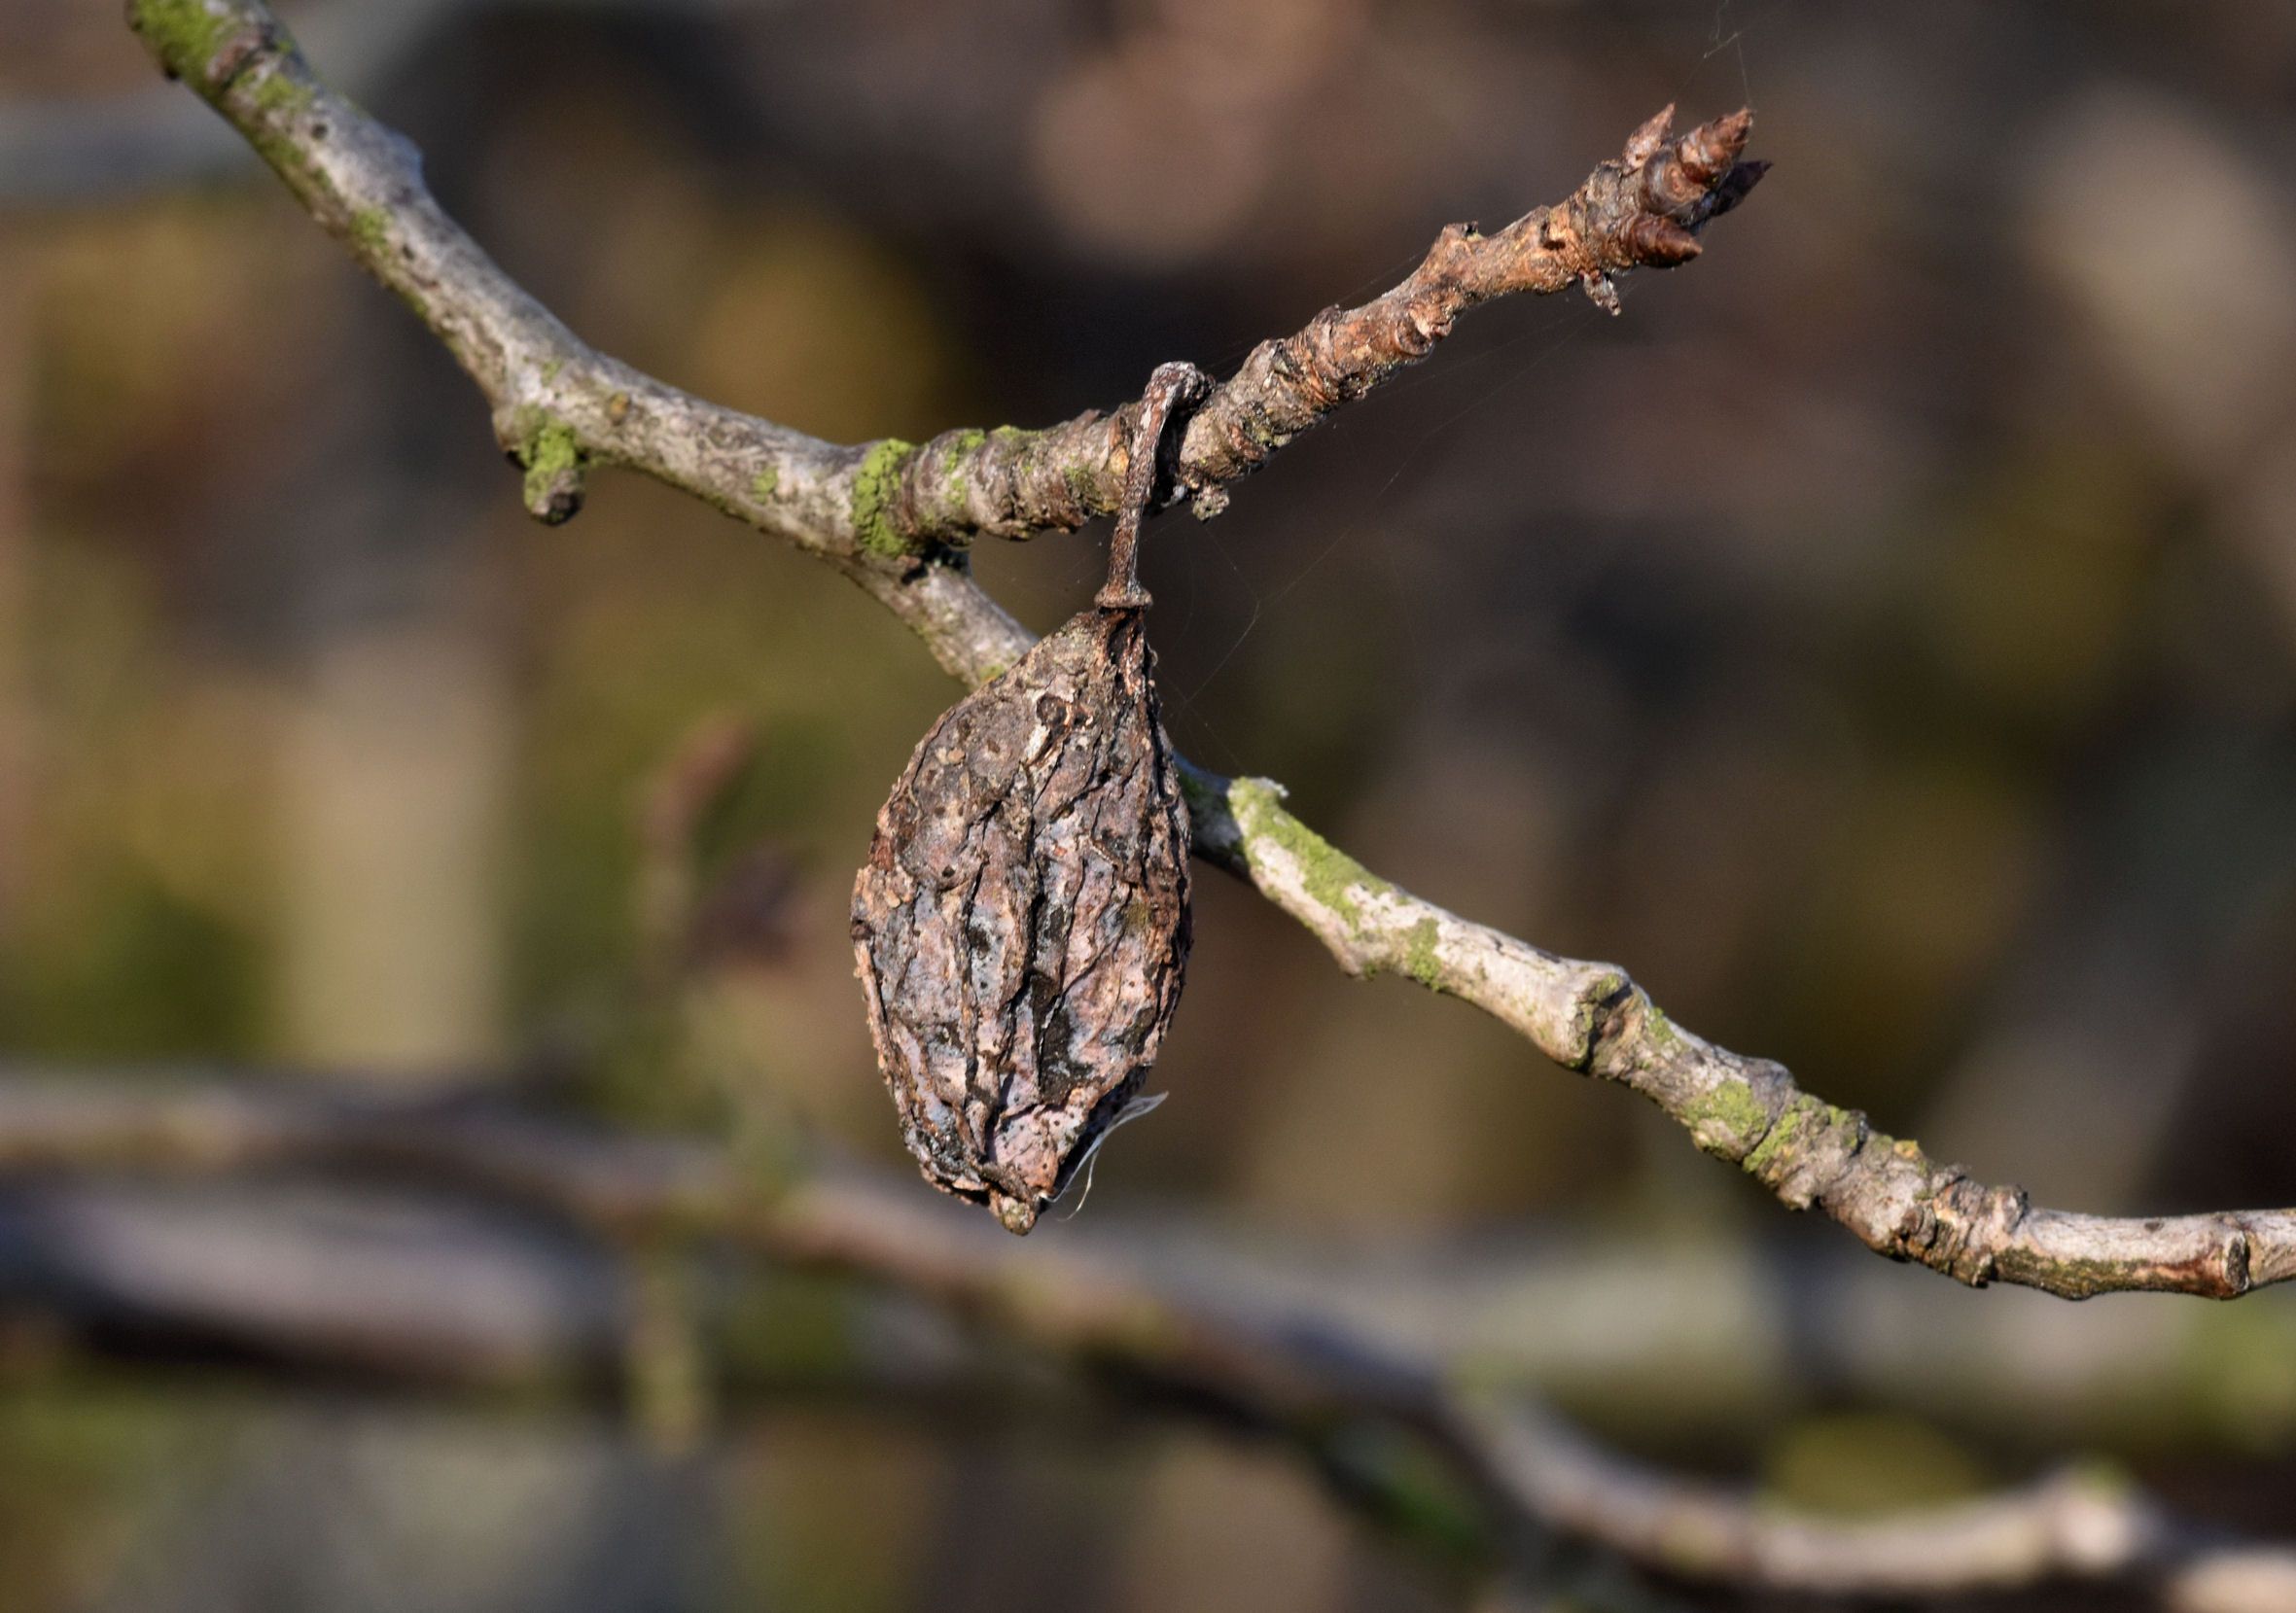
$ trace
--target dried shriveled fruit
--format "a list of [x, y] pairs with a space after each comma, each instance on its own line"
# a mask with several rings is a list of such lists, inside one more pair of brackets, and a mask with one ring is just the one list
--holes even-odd
[[877, 1052], [910, 1149], [936, 1186], [990, 1208], [1010, 1231], [1026, 1232], [1114, 1126], [1144, 1106], [1138, 1090], [1159, 1048], [1180, 995], [1189, 937], [1186, 808], [1160, 718], [1144, 620], [1148, 598], [1133, 577], [1139, 525], [1154, 485], [1158, 446], [1174, 402], [1203, 384], [1192, 368], [1168, 365], [1153, 377], [1141, 412], [1107, 583], [1096, 600], [1006, 673], [949, 709], [925, 736], [879, 815], [868, 859], [857, 878], [852, 928]]

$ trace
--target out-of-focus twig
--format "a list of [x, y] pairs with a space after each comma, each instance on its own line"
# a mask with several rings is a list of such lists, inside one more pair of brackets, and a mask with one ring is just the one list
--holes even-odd
[[31, 500], [27, 497], [31, 460], [28, 401], [36, 384], [31, 360], [25, 254], [0, 246], [0, 936], [11, 927], [26, 867], [25, 842], [30, 794], [32, 725], [28, 684], [25, 625], [29, 613]]
[[[1092, 1215], [1058, 1227], [1056, 1249], [1071, 1262], [1124, 1271], [1164, 1292], [1248, 1295], [1262, 1315], [1312, 1315], [1384, 1354], [1472, 1362], [1480, 1381], [1531, 1385], [1604, 1415], [1704, 1439], [1743, 1437], [1813, 1404], [1884, 1401], [1983, 1425], [2012, 1420], [2024, 1437], [2150, 1440], [2199, 1423], [2212, 1435], [2270, 1442], [2296, 1427], [2280, 1388], [2296, 1382], [2296, 1292], [2235, 1311], [2137, 1305], [2077, 1312], [2031, 1301], [1990, 1302], [1908, 1284], [1845, 1249], [1791, 1237], [1670, 1244], [1561, 1226], [1462, 1240], [1395, 1234], [1371, 1244], [1224, 1223], [1179, 1204], [1095, 1205]], [[104, 1313], [164, 1311], [164, 1297], [102, 1272], [163, 1270], [182, 1302], [213, 1315], [194, 1294], [254, 1270], [314, 1328], [338, 1315], [358, 1323], [366, 1360], [413, 1362], [403, 1373], [420, 1383], [519, 1381], [541, 1370], [590, 1372], [620, 1337], [604, 1319], [620, 1289], [600, 1264], [613, 1251], [694, 1241], [637, 1225], [587, 1245], [583, 1275], [569, 1277], [549, 1249], [470, 1229], [531, 1224], [468, 1198], [440, 1168], [343, 1167], [362, 1192], [451, 1210], [471, 1227], [431, 1237], [395, 1220], [386, 1239], [329, 1225], [359, 1251], [330, 1253], [305, 1237], [295, 1259], [250, 1257], [238, 1232], [296, 1223], [300, 1189], [240, 1172], [235, 1194], [125, 1155], [114, 1170], [71, 1168], [74, 1186], [52, 1191], [40, 1183], [42, 1149], [21, 1153], [0, 1205], [0, 1297], [25, 1273], [74, 1271], [80, 1293], [108, 1292]], [[259, 1334], [278, 1336], [287, 1324], [243, 1291]], [[433, 1105], [420, 1111], [474, 1128], [489, 1112]], [[0, 1065], [0, 1091], [58, 1079]], [[863, 1329], [838, 1349], [866, 1358], [885, 1330]], [[384, 1319], [364, 1309], [382, 1290], [400, 1296]], [[213, 1072], [184, 1071], [165, 1079], [215, 1085]], [[125, 1078], [88, 1070], [76, 1079], [114, 1085]], [[725, 1366], [746, 1376], [754, 1365], [738, 1351]], [[196, 1353], [190, 1332], [169, 1334]]]
[[[112, 204], [142, 194], [257, 172], [244, 142], [177, 94], [158, 88], [91, 98], [0, 101], [0, 209], [55, 208]], [[642, 10], [650, 18], [675, 12], [706, 17], [780, 7], [782, 0], [331, 0], [299, 13], [299, 35], [334, 65], [337, 81], [351, 97], [364, 100], [381, 89], [433, 44], [475, 14], [512, 12], [603, 13]]]
[[1599, 1538], [1632, 1559], [1682, 1577], [1794, 1594], [1931, 1597], [2015, 1591], [2048, 1580], [2125, 1581], [2151, 1590], [2172, 1613], [2259, 1613], [2296, 1608], [2296, 1550], [2237, 1543], [2184, 1526], [2111, 1472], [2072, 1468], [1981, 1499], [1863, 1521], [1815, 1520], [1767, 1505], [1730, 1487], [1675, 1478], [1603, 1451], [1531, 1407], [1516, 1403], [1478, 1413], [1488, 1455], [1509, 1487], [1553, 1527], [1600, 1529]]
[[[724, 1153], [701, 1143], [617, 1137], [495, 1106], [366, 1102], [311, 1087], [8, 1079], [0, 1082], [0, 1171], [19, 1182], [90, 1173], [199, 1178], [285, 1169], [449, 1188], [544, 1212], [618, 1245], [674, 1235], [730, 1245], [783, 1267], [837, 1273], [888, 1285], [1062, 1359], [1206, 1406], [1299, 1442], [1344, 1484], [1390, 1483], [1360, 1434], [1382, 1428], [1431, 1449], [1452, 1472], [1467, 1504], [1489, 1510], [1490, 1542], [1526, 1524], [1611, 1547], [1635, 1560], [1685, 1578], [1846, 1595], [1945, 1594], [2063, 1580], [2159, 1583], [2171, 1607], [2234, 1613], [2288, 1607], [2268, 1597], [2296, 1584], [2296, 1555], [2208, 1541], [2125, 1486], [2072, 1474], [1948, 1509], [1853, 1525], [1779, 1514], [1719, 1487], [1689, 1484], [1606, 1454], [1519, 1399], [1463, 1392], [1440, 1362], [1381, 1348], [1334, 1317], [1295, 1304], [1278, 1309], [1203, 1278], [1155, 1277], [1096, 1247], [1081, 1254], [1042, 1239], [1025, 1245], [872, 1171], [825, 1166], [770, 1183], [748, 1176]], [[311, 1335], [284, 1327], [265, 1344], [243, 1316], [236, 1342], [249, 1355], [291, 1362]], [[336, 1354], [358, 1360], [339, 1318], [329, 1336]], [[376, 1348], [365, 1358], [422, 1362], [425, 1354]]]
[[[155, 89], [74, 101], [16, 101], [0, 106], [0, 206], [66, 206], [117, 201], [124, 195], [250, 170], [246, 144], [177, 96]], [[301, 17], [302, 33], [337, 66], [350, 94], [366, 95], [406, 64], [448, 20], [469, 9], [473, 0], [399, 0], [381, 6], [337, 0]]]

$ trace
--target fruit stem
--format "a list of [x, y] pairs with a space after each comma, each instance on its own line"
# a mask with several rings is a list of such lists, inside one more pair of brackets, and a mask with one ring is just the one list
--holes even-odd
[[1152, 600], [1136, 576], [1140, 529], [1154, 492], [1160, 444], [1177, 403], [1184, 397], [1193, 403], [1211, 390], [1211, 378], [1189, 363], [1163, 364], [1153, 372], [1143, 398], [1131, 445], [1116, 525], [1112, 539], [1108, 577], [1094, 603], [1105, 609], [1145, 609]]

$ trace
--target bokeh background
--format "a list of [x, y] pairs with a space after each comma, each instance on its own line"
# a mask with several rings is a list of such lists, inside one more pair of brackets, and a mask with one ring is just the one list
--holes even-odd
[[[1501, 222], [1564, 193], [1663, 102], [1697, 120], [1750, 102], [1772, 175], [1688, 271], [1632, 278], [1616, 322], [1572, 296], [1478, 310], [1431, 361], [1288, 449], [1216, 523], [1159, 522], [1145, 560], [1174, 739], [1206, 765], [1283, 779], [1305, 818], [1409, 889], [1556, 950], [1626, 964], [1678, 1019], [2052, 1205], [2159, 1210], [2296, 1201], [2296, 10], [2273, 0], [2193, 7], [1153, 0], [405, 0], [282, 7], [320, 69], [419, 143], [442, 202], [586, 339], [678, 384], [835, 440], [1055, 419], [1128, 397], [1160, 360], [1232, 366], [1255, 341], [1398, 278], [1447, 220]], [[318, 1083], [514, 1083], [634, 1127], [802, 1126], [889, 1165], [901, 1159], [865, 1032], [842, 914], [877, 802], [951, 689], [901, 627], [816, 565], [636, 476], [603, 473], [571, 526], [527, 522], [476, 396], [438, 349], [138, 48], [108, 5], [0, 0], [0, 1058], [45, 1070], [253, 1067]], [[2106, 1454], [2203, 1515], [2269, 1531], [2296, 1511], [2296, 1309], [1965, 1294], [1795, 1223], [1630, 1099], [1550, 1070], [1497, 1026], [1399, 982], [1355, 983], [1248, 890], [1204, 878], [1188, 996], [1157, 1077], [1173, 1100], [1105, 1153], [1087, 1217], [1200, 1220], [1407, 1267], [1414, 1249], [1534, 1248], [1541, 1299], [1459, 1337], [1540, 1357], [1577, 1414], [1651, 1454], [1836, 1510], [1967, 1492], [2074, 1450]], [[765, 1396], [672, 1457], [618, 1418], [552, 1402], [448, 1406], [265, 1377], [60, 1362], [33, 1342], [0, 1351], [0, 1601], [12, 1608], [1442, 1608], [1475, 1593], [1335, 1508], [1284, 1453], [1161, 1422]], [[300, 1186], [243, 1201], [11, 1193], [0, 1233], [63, 1213], [164, 1265], [289, 1222], [453, 1263], [496, 1236]], [[1051, 626], [1095, 585], [1099, 533], [981, 549], [977, 572], [1026, 621]]]

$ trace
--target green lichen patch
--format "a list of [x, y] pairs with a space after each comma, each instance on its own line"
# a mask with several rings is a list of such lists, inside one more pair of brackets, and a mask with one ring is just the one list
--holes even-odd
[[1228, 793], [1229, 806], [1243, 835], [1246, 856], [1256, 870], [1270, 848], [1281, 849], [1298, 869], [1301, 887], [1316, 904], [1337, 915], [1351, 932], [1360, 931], [1365, 920], [1359, 902], [1361, 896], [1391, 894], [1394, 887], [1331, 845], [1281, 806], [1283, 788], [1268, 780], [1238, 779], [1231, 784]]
[[1678, 1116], [1690, 1131], [1694, 1142], [1702, 1151], [1734, 1162], [1745, 1161], [1751, 1170], [1750, 1158], [1776, 1130], [1766, 1109], [1748, 1083], [1726, 1077], [1705, 1092], [1684, 1104]]
[[229, 93], [238, 112], [258, 126], [245, 129], [250, 141], [275, 164], [301, 160], [278, 126], [315, 100], [315, 91], [300, 69], [293, 39], [275, 18], [243, 7], [210, 4], [208, 0], [130, 0], [127, 20], [167, 72], [218, 105]]
[[1854, 1143], [1862, 1124], [1861, 1116], [1806, 1094], [1798, 1094], [1741, 1161], [1744, 1171], [1775, 1188], [1808, 1156], [1827, 1132], [1841, 1132], [1844, 1143]]
[[862, 551], [893, 559], [914, 552], [915, 547], [895, 525], [894, 515], [901, 475], [917, 450], [914, 444], [890, 437], [871, 445], [854, 475], [850, 503], [856, 544]]
[[988, 438], [987, 432], [976, 429], [967, 429], [948, 433], [938, 439], [941, 449], [938, 473], [944, 478], [955, 475], [961, 468], [965, 459], [984, 445]]
[[1431, 917], [1420, 920], [1404, 938], [1403, 970], [1411, 979], [1431, 990], [1442, 991], [1442, 965], [1439, 954], [1439, 928], [1435, 920]]
[[523, 499], [530, 513], [551, 525], [569, 519], [581, 507], [581, 472], [586, 460], [575, 431], [563, 421], [547, 415], [536, 415], [520, 436], [516, 456], [524, 469]]
[[[947, 543], [961, 546], [967, 539], [969, 526], [968, 467], [972, 456], [991, 440], [989, 432], [969, 428], [947, 432], [932, 439], [918, 455], [907, 473], [909, 489], [918, 521], [952, 534]], [[919, 545], [908, 544], [903, 548], [913, 549]]]
[[204, 91], [207, 87], [207, 67], [234, 27], [233, 18], [211, 9], [203, 0], [132, 0], [128, 10], [129, 26], [142, 37], [167, 73]]
[[353, 244], [368, 257], [381, 257], [387, 249], [389, 217], [382, 208], [372, 207], [361, 209], [352, 215], [348, 231]]
[[1670, 1056], [1682, 1050], [1685, 1045], [1680, 1034], [1663, 1010], [1656, 1003], [1645, 1002], [1643, 1016], [1643, 1034], [1649, 1047], [1660, 1055]]
[[254, 109], [267, 119], [289, 117], [308, 107], [315, 97], [312, 89], [284, 70], [284, 57], [274, 56], [268, 68], [256, 78], [247, 93], [247, 100]]
[[1091, 472], [1083, 466], [1072, 463], [1062, 468], [1063, 480], [1075, 505], [1079, 511], [1089, 514], [1095, 509], [1098, 493], [1097, 480]]
[[778, 488], [779, 476], [778, 466], [768, 465], [752, 477], [751, 491], [754, 498], [760, 503], [770, 501]]
[[1791, 1103], [1753, 1148], [1740, 1161], [1746, 1173], [1765, 1180], [1799, 1155], [1801, 1141], [1815, 1119], [1814, 1108], [1823, 1106], [1802, 1094]]

